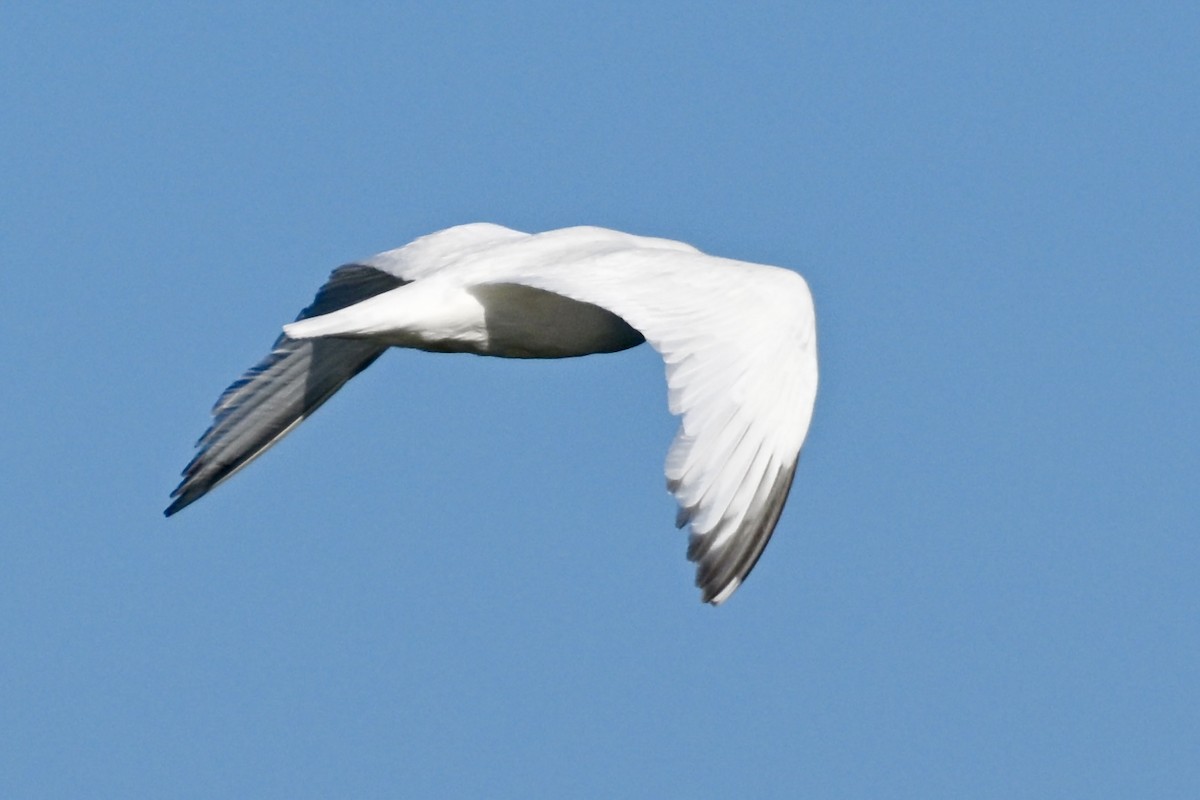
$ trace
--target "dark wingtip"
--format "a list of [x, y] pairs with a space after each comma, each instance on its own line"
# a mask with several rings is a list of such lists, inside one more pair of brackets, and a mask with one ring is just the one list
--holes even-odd
[[197, 497], [189, 497], [185, 495], [176, 498], [163, 512], [164, 517], [169, 518], [193, 502]]
[[693, 534], [689, 542], [689, 558], [697, 562], [696, 585], [702, 592], [701, 601], [716, 606], [728, 599], [744, 582], [758, 562], [774, 531], [790, 493], [796, 467], [795, 461], [789, 467], [780, 470], [771, 482], [762, 484], [762, 491], [740, 529], [734, 534], [727, 545], [716, 551], [711, 548], [715, 538], [710, 534], [707, 541], [697, 541]]

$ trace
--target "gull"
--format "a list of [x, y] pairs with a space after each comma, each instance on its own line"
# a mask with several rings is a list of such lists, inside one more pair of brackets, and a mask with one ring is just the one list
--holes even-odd
[[675, 527], [690, 526], [687, 551], [703, 601], [718, 606], [738, 588], [758, 561], [782, 513], [813, 413], [818, 381], [814, 306], [807, 283], [795, 271], [708, 255], [685, 243], [592, 227], [575, 227], [530, 234], [486, 222], [443, 229], [395, 249], [338, 268], [294, 322], [285, 325], [271, 352], [221, 394], [212, 411], [214, 418], [164, 513], [169, 517], [202, 497], [271, 447], [390, 347], [514, 358], [562, 358], [620, 351], [648, 342], [665, 360], [669, 411], [682, 419], [665, 461], [666, 484], [679, 506]]

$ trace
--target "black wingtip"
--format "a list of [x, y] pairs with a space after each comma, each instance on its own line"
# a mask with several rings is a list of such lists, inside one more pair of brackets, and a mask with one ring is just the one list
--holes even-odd
[[171, 493], [172, 502], [163, 512], [164, 517], [169, 518], [205, 495], [215, 484], [211, 482], [207, 483], [202, 487], [194, 486], [185, 488], [186, 481]]
[[163, 512], [164, 517], [169, 518], [181, 510], [192, 502], [192, 499], [186, 499], [181, 497], [174, 500]]
[[711, 545], [715, 538], [710, 532], [707, 542], [696, 542], [694, 536], [689, 542], [689, 554], [697, 556], [696, 586], [702, 590], [702, 602], [716, 606], [728, 599], [742, 584], [756, 565], [769, 541], [781, 515], [791, 490], [796, 466], [794, 461], [789, 467], [780, 470], [771, 482], [762, 484], [759, 494], [742, 525], [721, 549], [713, 549]]

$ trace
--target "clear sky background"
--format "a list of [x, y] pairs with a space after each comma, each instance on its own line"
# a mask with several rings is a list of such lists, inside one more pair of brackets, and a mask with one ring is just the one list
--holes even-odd
[[[1200, 795], [1200, 422], [1200, 15], [1195, 4], [528, 4], [5, 4], [0, 13], [0, 350], [5, 368], [0, 444], [0, 796], [13, 798], [456, 797], [1193, 798]], [[259, 357], [335, 266], [451, 225], [479, 219], [532, 231], [584, 223], [685, 240], [715, 254], [781, 265], [804, 273], [816, 296], [823, 372], [815, 419], [787, 512], [750, 581], [721, 609], [700, 605], [660, 470], [676, 424], [666, 411], [662, 366], [653, 350], [546, 363], [390, 352], [264, 459], [175, 519], [160, 514], [220, 391]]]

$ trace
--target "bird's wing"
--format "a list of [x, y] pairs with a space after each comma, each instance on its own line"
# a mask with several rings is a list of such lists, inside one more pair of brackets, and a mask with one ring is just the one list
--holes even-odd
[[[175, 499], [164, 512], [168, 517], [199, 499], [268, 449], [313, 412], [349, 380], [376, 360], [386, 347], [368, 341], [343, 339], [296, 340], [280, 335], [270, 353], [225, 390], [212, 409], [214, 421], [195, 446], [200, 449], [183, 471], [183, 480], [170, 496]], [[348, 264], [335, 270], [312, 302], [296, 319], [301, 319], [326, 314], [403, 285], [406, 281], [384, 269], [362, 264]]]
[[[171, 493], [173, 501], [164, 512], [168, 517], [199, 499], [262, 454], [333, 395], [345, 383], [372, 363], [387, 348], [365, 340], [333, 339], [296, 340], [281, 335], [270, 353], [225, 390], [213, 408], [214, 422], [197, 443], [198, 452], [184, 470], [182, 483]], [[524, 238], [529, 235], [490, 223], [475, 223], [448, 229], [417, 239], [407, 245], [336, 269], [314, 299], [296, 320], [328, 314], [432, 274], [452, 262], [497, 245]]]
[[679, 503], [678, 527], [691, 523], [688, 558], [697, 563], [697, 581], [703, 600], [717, 605], [729, 597], [755, 565], [775, 527], [791, 486], [799, 452], [809, 427], [817, 389], [817, 357], [814, 311], [807, 283], [795, 272], [708, 256], [680, 244], [647, 239], [648, 245], [585, 242], [578, 252], [551, 243], [538, 250], [537, 237], [497, 261], [481, 260], [472, 279], [478, 283], [518, 283], [600, 306], [620, 316], [643, 335], [665, 359], [670, 411], [683, 419], [666, 461], [667, 484]]

